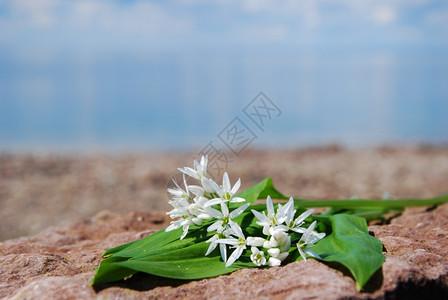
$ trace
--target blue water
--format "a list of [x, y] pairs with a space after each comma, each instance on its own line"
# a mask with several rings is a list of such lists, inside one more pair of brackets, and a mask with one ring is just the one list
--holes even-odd
[[[258, 136], [251, 146], [288, 147], [337, 142], [347, 146], [378, 145], [386, 143], [448, 142], [448, 55], [441, 53], [383, 53], [374, 51], [360, 54], [287, 52], [271, 54], [267, 51], [256, 53], [221, 52], [217, 53], [144, 53], [131, 55], [124, 52], [90, 55], [66, 52], [22, 58], [12, 53], [0, 52], [0, 150], [19, 149], [133, 149], [200, 148], [210, 141], [218, 141], [218, 133], [237, 116]], [[256, 127], [243, 112], [244, 108], [262, 90], [281, 111], [280, 116], [267, 120], [263, 131]]]

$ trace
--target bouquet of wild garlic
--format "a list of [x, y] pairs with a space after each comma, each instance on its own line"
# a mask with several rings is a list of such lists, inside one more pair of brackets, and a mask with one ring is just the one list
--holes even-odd
[[[241, 183], [239, 178], [232, 187], [228, 174], [224, 173], [221, 186], [207, 176], [207, 157], [202, 157], [200, 161], [194, 161], [194, 168], [178, 168], [183, 174], [183, 186], [174, 181], [174, 188], [167, 189], [172, 198], [169, 202], [173, 209], [167, 213], [174, 220], [169, 227], [142, 239], [107, 250], [103, 255], [104, 259], [100, 264], [92, 281], [91, 285], [120, 280], [139, 272], [176, 279], [195, 279], [211, 277], [232, 272], [238, 269], [252, 267], [272, 267], [291, 262], [312, 258], [327, 262], [337, 262], [345, 266], [352, 274], [360, 291], [370, 278], [382, 265], [385, 259], [382, 253], [383, 246], [379, 240], [369, 234], [366, 220], [381, 219], [387, 212], [400, 212], [405, 206], [418, 205], [437, 205], [448, 201], [448, 195], [432, 199], [380, 200], [360, 200], [356, 199], [317, 201], [290, 198], [286, 203], [273, 204], [272, 198], [284, 200], [289, 199], [275, 189], [269, 177], [249, 189], [237, 194]], [[313, 215], [314, 210], [307, 207], [331, 207], [325, 213]], [[197, 180], [197, 185], [188, 185], [185, 175]], [[266, 205], [254, 203], [258, 199], [266, 199]]]

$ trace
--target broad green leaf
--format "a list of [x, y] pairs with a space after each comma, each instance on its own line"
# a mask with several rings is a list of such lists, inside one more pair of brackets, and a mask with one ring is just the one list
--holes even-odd
[[[215, 234], [206, 232], [207, 224], [199, 228], [194, 226], [183, 240], [179, 240], [182, 233], [181, 228], [167, 233], [163, 230], [138, 241], [116, 247], [105, 252], [109, 257], [101, 263], [92, 284], [96, 284], [111, 281], [116, 281], [136, 272], [143, 272], [158, 276], [180, 279], [196, 279], [216, 276], [229, 273], [241, 268], [256, 266], [249, 260], [250, 252], [246, 251], [235, 264], [227, 268], [221, 259], [218, 246], [208, 257], [204, 256], [210, 244], [204, 242]], [[244, 229], [246, 236], [262, 236], [262, 228], [255, 224], [257, 220], [248, 208], [239, 218], [235, 219]], [[262, 211], [266, 209], [265, 205], [251, 205], [251, 209]], [[233, 249], [228, 249], [229, 257]], [[304, 209], [297, 207], [300, 211]], [[122, 277], [119, 272], [123, 272]]]
[[321, 256], [321, 260], [329, 262], [337, 262], [345, 266], [352, 274], [356, 281], [358, 290], [364, 286], [370, 278], [382, 265], [385, 259], [382, 253], [382, 243], [376, 238], [369, 235], [367, 225], [365, 219], [356, 216], [339, 214], [329, 217], [332, 227], [332, 233], [320, 241], [311, 249]]
[[[182, 233], [182, 229], [180, 227], [179, 229], [168, 232], [164, 229], [157, 232], [131, 244], [129, 246], [114, 253], [114, 256], [125, 257], [129, 258], [133, 257], [142, 256], [155, 255], [177, 249], [182, 248], [190, 244], [195, 242], [198, 238], [198, 236], [194, 234], [198, 229], [191, 229], [187, 237], [180, 241], [180, 237]], [[203, 236], [204, 229], [197, 235], [202, 234]]]
[[246, 201], [252, 204], [258, 199], [265, 199], [269, 196], [274, 199], [289, 199], [278, 191], [274, 187], [271, 177], [267, 177], [261, 181], [257, 184], [239, 193], [237, 196], [246, 199]]
[[116, 247], [108, 249], [102, 254], [102, 257], [106, 258], [118, 252], [127, 248], [133, 244], [138, 242], [140, 240], [136, 240], [125, 244], [120, 245]]
[[[247, 254], [243, 255], [239, 261], [227, 268], [221, 258], [218, 246], [209, 256], [204, 256], [209, 246], [205, 241], [211, 237], [214, 233], [208, 233], [203, 229], [196, 228], [189, 232], [187, 236], [182, 240], [179, 239], [182, 233], [181, 229], [176, 230], [169, 232], [162, 230], [141, 240], [131, 243], [126, 247], [124, 245], [114, 248], [118, 251], [113, 252], [109, 251], [106, 253], [110, 256], [101, 262], [93, 279], [91, 284], [96, 284], [115, 281], [122, 279], [137, 272], [143, 272], [158, 276], [180, 279], [196, 279], [216, 276], [229, 273], [241, 268], [254, 266], [250, 261]], [[244, 212], [243, 218], [251, 212]], [[229, 250], [228, 255], [232, 252]]]
[[[180, 279], [197, 279], [216, 276], [229, 273], [241, 268], [254, 267], [249, 258], [251, 252], [246, 250], [237, 262], [227, 268], [221, 259], [218, 246], [209, 256], [205, 256], [209, 244], [204, 242], [214, 235], [205, 230], [213, 221], [205, 221], [201, 227], [191, 226], [187, 236], [181, 241], [182, 228], [169, 232], [162, 230], [140, 240], [125, 244], [106, 250], [103, 255], [104, 259], [98, 267], [91, 284], [96, 284], [120, 280], [138, 272], [144, 272], [158, 276]], [[366, 284], [369, 279], [381, 266], [385, 258], [382, 254], [382, 243], [374, 237], [369, 235], [365, 219], [378, 219], [384, 217], [384, 213], [400, 211], [406, 206], [437, 205], [448, 201], [448, 195], [429, 199], [381, 200], [335, 200], [317, 201], [295, 198], [296, 216], [304, 211], [306, 207], [331, 207], [328, 211], [319, 215], [312, 216], [306, 221], [315, 220], [319, 221], [315, 229], [321, 232], [326, 232], [327, 236], [316, 244], [312, 249], [320, 255], [322, 261], [339, 263], [347, 267], [355, 279], [359, 290]], [[257, 199], [266, 199], [268, 195], [275, 199], [289, 199], [273, 187], [272, 178], [268, 177], [257, 184], [238, 194], [238, 196], [246, 199], [251, 205], [244, 213], [234, 220], [239, 223], [247, 236], [262, 236], [262, 228], [256, 224], [257, 220], [250, 210], [265, 211], [265, 204], [253, 205]], [[292, 260], [302, 259], [293, 244], [289, 252]], [[295, 244], [300, 239], [300, 234], [295, 233], [291, 236]], [[233, 203], [229, 206], [232, 210], [245, 203]], [[228, 247], [228, 257], [234, 251]]]
[[134, 274], [138, 271], [121, 266], [116, 263], [126, 260], [126, 258], [116, 257], [112, 257], [103, 260], [97, 268], [94, 278], [90, 282], [91, 285], [97, 284], [117, 281], [129, 276]]
[[131, 259], [116, 263], [120, 266], [147, 273], [168, 278], [183, 279], [198, 279], [210, 277], [214, 277], [220, 275], [230, 273], [238, 269], [253, 266], [251, 263], [239, 261], [231, 266], [226, 267], [219, 254], [218, 247], [214, 253], [207, 256], [204, 255], [208, 248], [208, 244], [202, 242], [171, 252], [154, 256], [141, 257], [136, 259]]

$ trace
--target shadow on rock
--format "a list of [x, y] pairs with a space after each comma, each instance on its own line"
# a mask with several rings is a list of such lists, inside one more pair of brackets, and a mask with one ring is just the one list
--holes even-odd
[[384, 299], [448, 299], [448, 287], [443, 276], [433, 280], [422, 279], [417, 281], [412, 281], [400, 282], [397, 286], [393, 291], [386, 291]]
[[[372, 293], [378, 290], [382, 287], [384, 279], [383, 274], [383, 269], [382, 267], [376, 271], [371, 277], [367, 283], [364, 286], [361, 291], [363, 293]], [[339, 263], [333, 262], [324, 262], [326, 265], [333, 269], [335, 269], [343, 273], [344, 276], [352, 277], [354, 281], [355, 280], [353, 276], [349, 270], [343, 265]]]
[[361, 292], [372, 293], [378, 290], [382, 287], [384, 279], [383, 274], [383, 269], [382, 267], [376, 271], [365, 285], [361, 291]]
[[136, 291], [148, 291], [153, 289], [157, 287], [167, 287], [165, 286], [176, 287], [187, 283], [191, 281], [165, 278], [151, 275], [144, 273], [136, 273], [129, 278], [111, 283], [98, 284], [93, 286], [96, 293], [109, 288], [116, 287], [128, 289]]

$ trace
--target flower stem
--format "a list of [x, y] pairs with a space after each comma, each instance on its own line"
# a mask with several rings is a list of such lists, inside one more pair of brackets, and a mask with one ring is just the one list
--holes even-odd
[[444, 203], [448, 203], [448, 194], [441, 196], [432, 198], [422, 199], [400, 199], [396, 200], [384, 199], [354, 199], [342, 200], [338, 199], [330, 200], [313, 200], [298, 198], [294, 198], [295, 202], [301, 206], [308, 208], [311, 207], [332, 207], [342, 209], [374, 208], [398, 209], [410, 206], [430, 206], [439, 205]]

